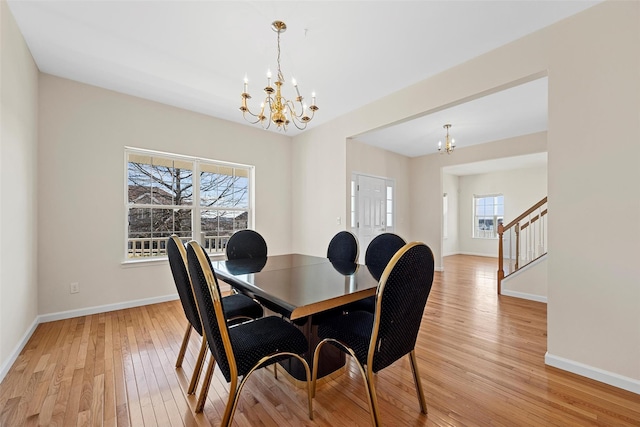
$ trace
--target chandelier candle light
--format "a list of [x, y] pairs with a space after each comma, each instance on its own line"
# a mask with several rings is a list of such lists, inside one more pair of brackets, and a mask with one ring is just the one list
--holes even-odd
[[271, 26], [273, 30], [277, 33], [277, 74], [275, 84], [275, 90], [271, 85], [271, 71], [267, 70], [267, 85], [264, 89], [266, 96], [260, 107], [260, 111], [257, 115], [251, 112], [247, 105], [247, 99], [251, 98], [248, 89], [248, 80], [246, 75], [244, 81], [244, 88], [241, 95], [242, 99], [242, 104], [240, 108], [245, 119], [253, 124], [260, 123], [264, 129], [268, 129], [272, 123], [276, 125], [278, 129], [286, 131], [289, 124], [292, 122], [298, 129], [303, 130], [312, 119], [317, 109], [315, 92], [312, 93], [312, 101], [309, 107], [303, 102], [303, 98], [300, 94], [296, 80], [292, 78], [292, 83], [296, 92], [296, 97], [294, 101], [286, 99], [281, 93], [281, 88], [284, 82], [284, 78], [281, 71], [280, 60], [280, 34], [286, 31], [286, 24], [281, 21], [274, 21]]
[[448, 155], [449, 154], [454, 151], [455, 145], [455, 139], [451, 138], [450, 137], [449, 133], [449, 129], [453, 125], [449, 124], [442, 125], [444, 126], [442, 127], [446, 129], [446, 137], [444, 151], [442, 151], [442, 143], [440, 140], [438, 143], [438, 150], [442, 155], [445, 151]]

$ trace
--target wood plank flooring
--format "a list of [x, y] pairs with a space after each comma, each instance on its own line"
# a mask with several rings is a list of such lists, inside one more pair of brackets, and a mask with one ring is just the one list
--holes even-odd
[[[497, 260], [491, 258], [454, 256], [445, 258], [445, 273], [436, 273], [418, 339], [416, 352], [429, 413], [420, 414], [408, 357], [377, 374], [377, 389], [383, 424], [392, 426], [640, 426], [640, 396], [544, 365], [546, 338], [546, 304], [495, 295]], [[219, 425], [228, 393], [228, 384], [216, 370], [203, 415], [194, 413], [195, 398], [185, 394], [199, 347], [197, 334], [193, 334], [182, 369], [174, 368], [186, 321], [178, 301], [41, 324], [0, 386], [0, 425], [8, 427], [29, 426], [200, 426]], [[254, 374], [243, 391], [234, 420], [234, 426], [369, 426], [370, 418], [362, 380], [355, 364], [348, 362], [345, 374], [319, 385], [314, 402], [314, 421], [307, 418], [305, 391], [295, 387], [281, 375], [276, 381], [271, 372], [263, 369]]]

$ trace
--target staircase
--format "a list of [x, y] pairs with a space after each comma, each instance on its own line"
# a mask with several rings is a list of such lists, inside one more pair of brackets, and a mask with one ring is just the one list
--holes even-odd
[[547, 196], [506, 225], [498, 224], [499, 253], [498, 257], [497, 292], [501, 295], [501, 284], [503, 279], [516, 272], [541, 257], [547, 253]]

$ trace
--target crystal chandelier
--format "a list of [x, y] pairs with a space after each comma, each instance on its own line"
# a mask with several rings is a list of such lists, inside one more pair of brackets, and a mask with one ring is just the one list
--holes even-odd
[[445, 151], [448, 155], [449, 154], [454, 151], [455, 147], [455, 141], [452, 137], [451, 139], [449, 133], [449, 128], [453, 125], [449, 124], [442, 125], [444, 126], [442, 127], [446, 129], [446, 138], [445, 142], [444, 151], [442, 151], [443, 149], [442, 145], [442, 141], [438, 141], [438, 150], [442, 155]]
[[307, 124], [313, 119], [315, 112], [319, 109], [316, 105], [316, 94], [312, 92], [312, 102], [309, 107], [303, 102], [303, 98], [300, 94], [296, 81], [292, 78], [292, 83], [296, 92], [296, 98], [293, 100], [288, 100], [282, 95], [281, 91], [284, 80], [280, 64], [280, 34], [286, 31], [286, 24], [281, 21], [274, 21], [271, 26], [273, 30], [277, 33], [277, 77], [274, 83], [275, 89], [271, 86], [271, 71], [267, 70], [267, 85], [264, 89], [266, 96], [260, 107], [259, 113], [256, 114], [251, 111], [247, 105], [247, 99], [252, 98], [248, 92], [248, 80], [246, 75], [244, 81], [244, 89], [241, 95], [242, 99], [242, 104], [240, 108], [245, 119], [253, 124], [260, 123], [264, 129], [268, 129], [272, 123], [276, 125], [279, 131], [282, 130], [286, 131], [288, 126], [292, 122], [300, 130], [306, 129]]

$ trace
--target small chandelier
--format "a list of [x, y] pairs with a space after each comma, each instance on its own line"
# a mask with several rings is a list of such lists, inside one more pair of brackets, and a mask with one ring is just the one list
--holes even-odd
[[454, 151], [455, 147], [455, 139], [451, 138], [450, 137], [449, 132], [449, 128], [453, 125], [449, 124], [442, 125], [444, 126], [442, 127], [446, 129], [446, 138], [445, 142], [444, 151], [442, 151], [443, 147], [442, 146], [442, 141], [438, 141], [438, 150], [442, 155], [445, 151], [448, 155], [449, 154]]
[[297, 95], [295, 100], [287, 100], [281, 93], [281, 88], [284, 82], [284, 78], [281, 71], [280, 60], [280, 34], [286, 31], [286, 24], [281, 21], [274, 21], [271, 26], [277, 34], [277, 77], [275, 83], [275, 90], [271, 85], [271, 71], [267, 70], [267, 85], [264, 89], [266, 96], [260, 107], [260, 110], [258, 114], [251, 112], [247, 105], [247, 99], [252, 98], [248, 92], [248, 81], [246, 75], [244, 81], [244, 89], [241, 95], [242, 99], [242, 104], [240, 108], [245, 119], [253, 124], [260, 123], [264, 129], [268, 129], [272, 123], [276, 125], [279, 131], [282, 130], [286, 131], [289, 124], [292, 122], [298, 129], [303, 130], [312, 119], [315, 113], [319, 109], [316, 105], [316, 94], [312, 92], [312, 102], [309, 107], [303, 102], [303, 98], [300, 94], [296, 81], [292, 78], [292, 83], [295, 89]]

